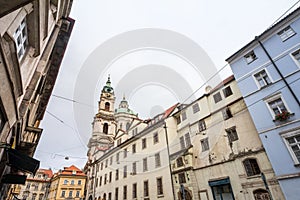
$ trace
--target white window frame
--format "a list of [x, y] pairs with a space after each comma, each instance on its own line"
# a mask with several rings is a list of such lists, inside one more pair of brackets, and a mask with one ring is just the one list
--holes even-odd
[[[26, 17], [24, 17], [20, 24], [15, 31], [13, 35], [16, 46], [16, 53], [19, 60], [20, 61], [24, 56], [29, 44], [28, 39], [28, 33], [27, 28]], [[20, 44], [18, 44], [18, 38], [20, 38]], [[22, 52], [22, 54], [20, 56], [19, 53], [21, 50]], [[25, 35], [23, 34], [23, 30], [25, 30]]]
[[[265, 68], [262, 69], [253, 74], [252, 76], [259, 90], [260, 89], [266, 87], [269, 85], [270, 85], [274, 82], [267, 69]], [[265, 86], [261, 86], [255, 75], [262, 73], [264, 70], [270, 80], [270, 83], [268, 84], [263, 85]]]
[[275, 115], [276, 116], [272, 108], [270, 107], [269, 102], [276, 100], [280, 98], [281, 98], [282, 101], [284, 105], [287, 110], [287, 112], [288, 112], [292, 113], [291, 112], [286, 102], [281, 93], [279, 94], [277, 94], [264, 100], [271, 115], [273, 119], [275, 119]]
[[281, 38], [282, 42], [286, 41], [287, 40], [296, 34], [296, 32], [294, 31], [290, 25], [284, 28], [276, 34]]
[[[300, 69], [300, 49], [300, 48], [290, 53], [290, 57], [291, 56], [293, 60]], [[299, 59], [299, 60], [297, 60], [295, 55], [293, 55], [297, 53], [298, 51]]]
[[287, 138], [294, 137], [298, 135], [300, 135], [300, 128], [297, 128], [299, 129], [289, 132], [280, 133], [281, 137], [282, 137], [283, 141], [285, 144], [289, 153], [293, 160], [295, 165], [299, 165], [300, 163], [297, 158], [294, 152], [291, 148], [290, 144], [288, 143]]

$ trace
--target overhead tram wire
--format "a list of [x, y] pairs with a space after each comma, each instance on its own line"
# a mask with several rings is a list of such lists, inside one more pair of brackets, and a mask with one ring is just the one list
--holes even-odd
[[270, 28], [274, 25], [280, 20], [292, 9], [294, 8], [292, 7], [295, 7], [300, 1], [300, 0], [299, 0], [295, 3], [287, 10], [278, 18], [273, 22], [269, 28]]
[[53, 98], [54, 97], [68, 101], [72, 101], [71, 102], [86, 106], [94, 108], [96, 107], [85, 103], [80, 102], [73, 99], [72, 99], [58, 95], [52, 94]]
[[87, 149], [86, 145], [82, 140], [80, 136], [78, 131], [73, 127], [69, 125], [62, 120], [58, 117], [52, 113], [47, 110], [46, 111], [47, 113], [54, 118], [66, 126], [73, 130], [76, 134], [76, 136], [80, 142], [82, 146], [86, 149]]

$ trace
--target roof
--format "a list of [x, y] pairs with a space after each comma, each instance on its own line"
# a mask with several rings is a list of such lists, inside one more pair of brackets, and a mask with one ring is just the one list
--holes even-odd
[[39, 172], [45, 174], [50, 178], [53, 176], [53, 173], [51, 169], [39, 169], [38, 172], [39, 174]]
[[214, 92], [220, 88], [234, 80], [235, 80], [235, 79], [234, 75], [232, 75], [230, 76], [225, 79], [212, 89], [209, 93], [213, 93]]
[[252, 45], [257, 42], [257, 40], [256, 38], [264, 39], [265, 38], [271, 34], [279, 27], [283, 24], [290, 20], [294, 18], [296, 18], [300, 16], [300, 7], [298, 7], [298, 8], [279, 21], [267, 29], [262, 33], [239, 50], [235, 53], [226, 59], [225, 61], [230, 62], [239, 54], [244, 51]]
[[[64, 169], [59, 171], [60, 172], [55, 173], [54, 176], [66, 175], [69, 176], [67, 175], [80, 176], [86, 176], [86, 174], [81, 170], [74, 165], [69, 166], [71, 167], [64, 167]], [[77, 173], [74, 173], [75, 172]]]

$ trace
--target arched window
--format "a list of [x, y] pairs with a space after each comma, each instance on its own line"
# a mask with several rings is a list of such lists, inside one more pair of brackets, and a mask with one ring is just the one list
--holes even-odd
[[127, 132], [130, 127], [130, 124], [129, 121], [126, 125], [126, 130]]
[[105, 104], [105, 111], [109, 111], [110, 109], [110, 104], [111, 103], [107, 102]]
[[266, 190], [262, 189], [258, 189], [254, 191], [253, 192], [253, 193], [255, 200], [270, 200], [270, 196], [268, 192]]
[[104, 123], [103, 128], [103, 133], [108, 134], [108, 124], [106, 123]]
[[257, 159], [251, 158], [244, 160], [243, 163], [245, 170], [247, 174], [247, 176], [259, 175], [261, 172], [258, 164], [256, 160]]

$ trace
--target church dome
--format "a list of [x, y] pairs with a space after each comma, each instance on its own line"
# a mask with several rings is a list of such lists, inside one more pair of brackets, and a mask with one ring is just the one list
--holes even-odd
[[105, 86], [103, 87], [102, 92], [109, 93], [113, 94], [114, 92], [114, 90], [111, 85], [110, 76], [109, 76]]

